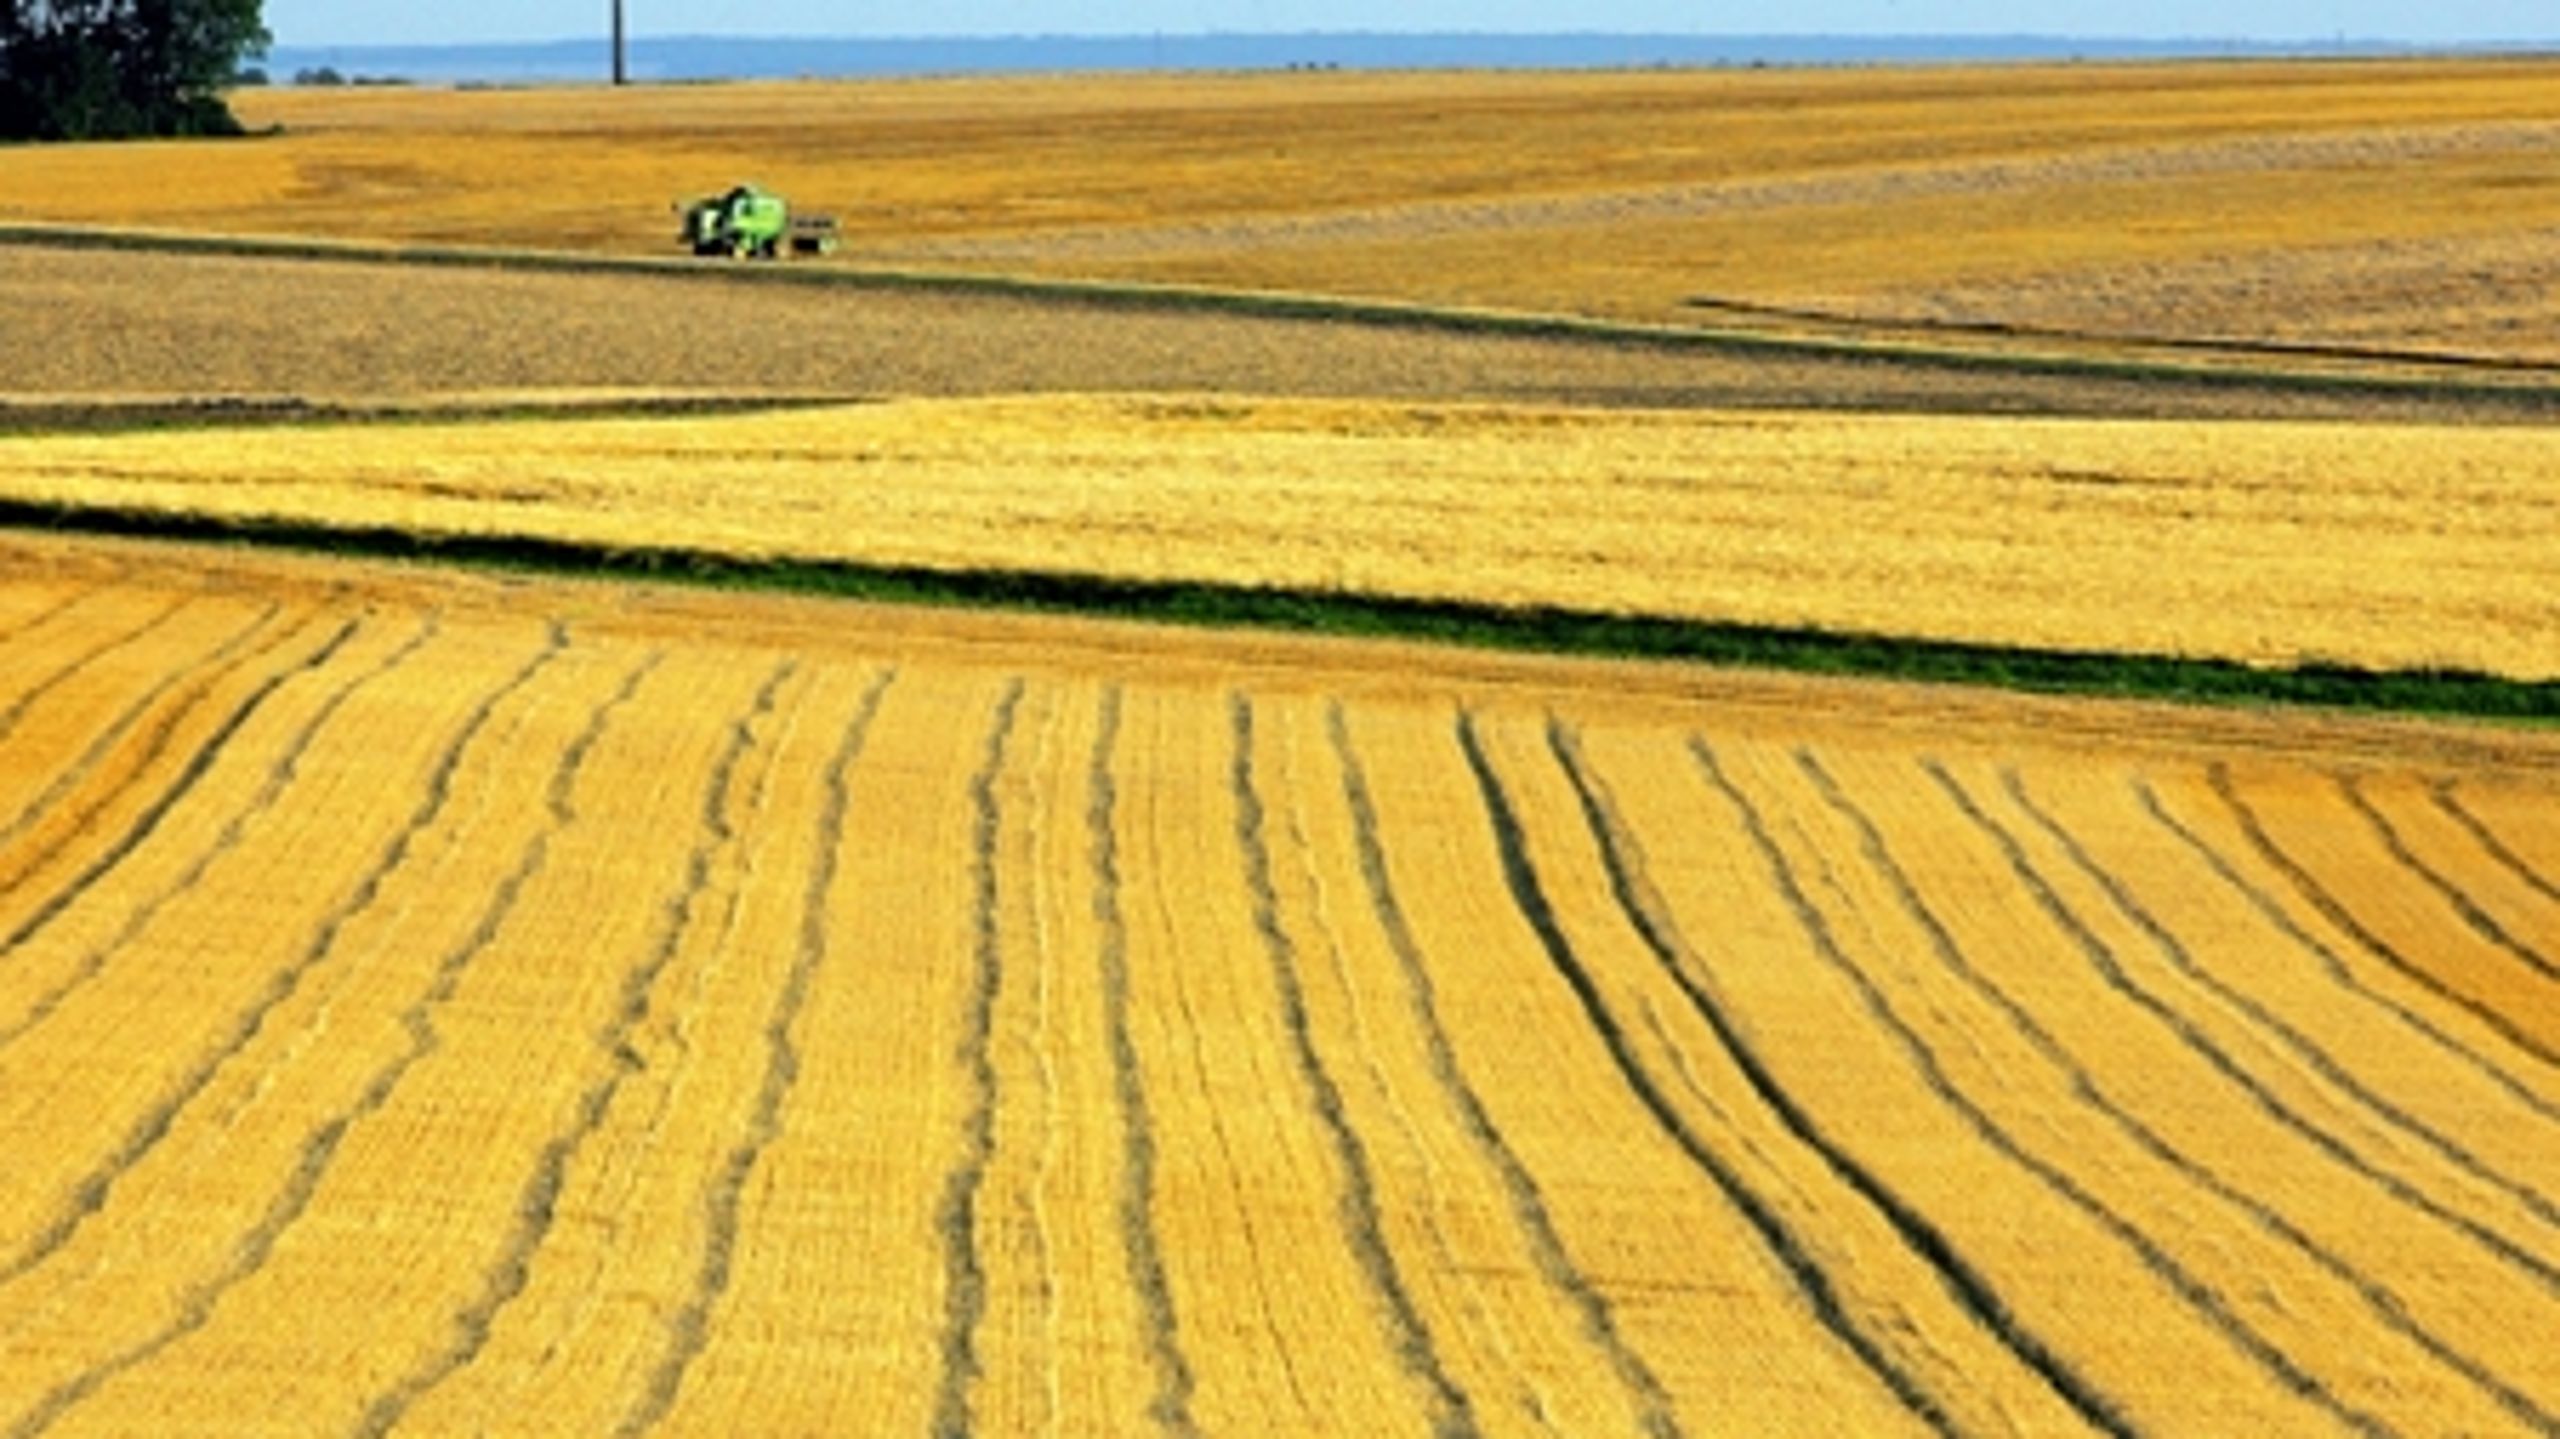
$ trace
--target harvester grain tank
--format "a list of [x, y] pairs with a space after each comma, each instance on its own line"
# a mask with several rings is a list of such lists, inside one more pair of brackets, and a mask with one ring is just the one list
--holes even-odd
[[750, 185], [740, 185], [721, 195], [702, 198], [681, 207], [684, 217], [681, 239], [696, 255], [773, 259], [781, 254], [820, 255], [834, 251], [838, 225], [833, 216], [794, 214], [783, 197]]

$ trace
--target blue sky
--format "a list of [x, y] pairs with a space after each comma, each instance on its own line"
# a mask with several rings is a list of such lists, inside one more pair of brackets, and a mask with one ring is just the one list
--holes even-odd
[[[1642, 31], [1693, 33], [2027, 33], [2131, 38], [2382, 39], [2428, 43], [2560, 39], [2560, 0], [2161, 0], [2134, 6], [2097, 6], [2048, 0], [1790, 0], [1785, 5], [1613, 0], [1409, 0], [1388, 9], [1371, 0], [1145, 0], [1103, 5], [1056, 0], [943, 0], [930, 6], [836, 4], [820, 0], [626, 0], [636, 34], [873, 36], [1343, 30]], [[282, 46], [456, 43], [553, 39], [601, 33], [610, 0], [358, 0], [266, 0], [266, 22]]]

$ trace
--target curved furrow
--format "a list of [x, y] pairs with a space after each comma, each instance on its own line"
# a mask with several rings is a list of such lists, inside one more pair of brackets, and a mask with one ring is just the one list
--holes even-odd
[[2507, 1194], [2545, 1224], [2560, 1225], [2560, 1206], [2531, 1185], [2497, 1171], [2465, 1147], [2365, 1083], [2331, 1053], [2289, 1021], [2202, 966], [2184, 944], [2118, 877], [2099, 864], [2075, 835], [2032, 797], [2015, 767], [2002, 768], [2002, 786], [2018, 808], [2078, 870], [2105, 892], [2116, 909], [2137, 927], [2171, 967], [2250, 1020], [2296, 1060], [2389, 1125], [2480, 1183]]
[[2435, 807], [2470, 835], [2490, 857], [2519, 881], [2545, 898], [2560, 904], [2560, 885], [2546, 877], [2507, 844], [2483, 819], [2461, 800], [2456, 782], [2439, 778], [2430, 785], [2430, 794]]
[[667, 1324], [669, 1342], [640, 1399], [618, 1425], [617, 1434], [634, 1436], [655, 1428], [671, 1410], [690, 1367], [709, 1342], [711, 1316], [728, 1290], [745, 1189], [767, 1149], [781, 1136], [783, 1113], [800, 1073], [801, 1053], [794, 1034], [813, 984], [830, 955], [825, 904], [835, 884], [845, 822], [850, 809], [849, 777], [896, 672], [885, 671], [865, 692], [825, 773], [825, 799], [812, 843], [816, 857], [807, 889], [798, 952], [766, 1020], [767, 1066], [757, 1094], [746, 1138], [732, 1149], [705, 1199], [705, 1241], [693, 1294]]
[[993, 1016], [1003, 981], [1003, 951], [999, 920], [998, 844], [1003, 820], [997, 786], [1026, 684], [1018, 678], [1009, 681], [995, 708], [980, 767], [968, 785], [973, 814], [972, 867], [974, 976], [956, 1056], [971, 1086], [971, 1109], [964, 1124], [962, 1153], [946, 1177], [936, 1220], [945, 1248], [945, 1314], [941, 1346], [942, 1369], [932, 1429], [942, 1439], [959, 1439], [971, 1432], [969, 1397], [982, 1368], [977, 1349], [977, 1330], [985, 1309], [985, 1276], [978, 1259], [976, 1202], [994, 1147], [995, 1112], [1001, 1097], [991, 1048]]
[[[1803, 1236], [1681, 1117], [1635, 1052], [1622, 1022], [1612, 1013], [1593, 976], [1564, 933], [1529, 850], [1520, 818], [1476, 733], [1472, 714], [1459, 714], [1455, 734], [1486, 809], [1511, 897], [1554, 967], [1571, 988], [1624, 1079], [1656, 1124], [1736, 1208], [1792, 1282], [1814, 1317], [1902, 1407], [1942, 1435], [1958, 1432], [1936, 1400], [1891, 1358], [1848, 1312], [1834, 1281]], [[2121, 1436], [2132, 1433], [2103, 1403], [2091, 1405], [2108, 1419], [2096, 1427]]]
[[0, 630], [0, 645], [9, 644], [41, 627], [86, 599], [109, 588], [113, 582], [109, 582], [77, 589]]
[[43, 1024], [67, 999], [102, 972], [111, 959], [139, 936], [166, 905], [193, 889], [216, 862], [237, 848], [251, 825], [274, 805], [299, 777], [300, 761], [319, 733], [357, 692], [392, 673], [429, 644], [438, 630], [437, 618], [431, 614], [416, 634], [373, 666], [341, 684], [299, 729], [271, 767], [267, 781], [250, 801], [227, 820], [211, 845], [157, 893], [140, 903], [112, 937], [94, 947], [16, 1021], [0, 1023], [0, 1050]]
[[[251, 640], [283, 612], [282, 604], [272, 604], [198, 665], [171, 669], [97, 734], [83, 754], [56, 774], [51, 784], [0, 830], [0, 847], [5, 847], [47, 817], [45, 813], [90, 776], [167, 693], [185, 683], [192, 691], [162, 715], [141, 741], [141, 751], [127, 772], [69, 821], [52, 840], [16, 861], [0, 879], [0, 894], [16, 888], [58, 858], [117, 799], [137, 787], [168, 750], [178, 729], [213, 693], [219, 681], [255, 660], [284, 647], [304, 626], [290, 626], [254, 653], [246, 653]], [[36, 934], [71, 902], [65, 895], [82, 889], [105, 869], [97, 867], [45, 902], [0, 940], [0, 954], [12, 950]], [[216, 726], [220, 738], [227, 739], [236, 722]], [[129, 845], [111, 845], [109, 849], [119, 857]], [[245, 719], [247, 711], [234, 709], [232, 721]], [[272, 689], [272, 684], [257, 691], [259, 699]]]
[[2420, 878], [2428, 888], [2440, 896], [2468, 928], [2492, 946], [2508, 954], [2545, 979], [2560, 981], [2560, 965], [2514, 934], [2461, 887], [2415, 852], [2386, 814], [2372, 802], [2354, 776], [2342, 772], [2332, 776], [2342, 794], [2375, 833], [2395, 862]]
[[1087, 828], [1093, 867], [1093, 916], [1097, 926], [1100, 970], [1115, 1101], [1124, 1138], [1121, 1179], [1115, 1203], [1129, 1277], [1145, 1318], [1147, 1347], [1158, 1388], [1148, 1417], [1169, 1435], [1196, 1436], [1201, 1432], [1190, 1408], [1197, 1377], [1182, 1348], [1180, 1324], [1154, 1216], [1157, 1148], [1141, 1060], [1131, 1029], [1132, 992], [1117, 833], [1118, 797], [1114, 768], [1121, 726], [1122, 692], [1116, 684], [1103, 692], [1098, 733], [1091, 758]]
[[1543, 1391], [1519, 1341], [1502, 1321], [1519, 1311], [1495, 1300], [1473, 1277], [1485, 1271], [1481, 1228], [1458, 1222], [1461, 1188], [1473, 1179], [1437, 1149], [1445, 1117], [1428, 1082], [1416, 1087], [1401, 1059], [1410, 1053], [1398, 1028], [1410, 1005], [1391, 1008], [1365, 990], [1378, 976], [1368, 933], [1351, 917], [1361, 906], [1336, 909], [1342, 839], [1326, 826], [1344, 811], [1320, 798], [1331, 754], [1313, 755], [1310, 707], [1288, 703], [1253, 712], [1252, 794], [1260, 807], [1258, 871], [1270, 881], [1271, 926], [1288, 940], [1295, 991], [1281, 993], [1284, 1014], [1293, 1001], [1304, 1015], [1311, 1044], [1320, 1030], [1339, 1037], [1317, 1049], [1340, 1104], [1343, 1128], [1360, 1142], [1382, 1249], [1397, 1258], [1396, 1272], [1452, 1390], [1466, 1396], [1469, 1433], [1483, 1415], [1519, 1415], [1546, 1435], [1560, 1434], [1555, 1394]]
[[1415, 1021], [1424, 1036], [1432, 1076], [1484, 1160], [1499, 1178], [1540, 1277], [1569, 1303], [1580, 1318], [1585, 1336], [1628, 1392], [1643, 1432], [1652, 1439], [1675, 1439], [1682, 1431], [1670, 1396], [1650, 1367], [1619, 1332], [1612, 1307], [1572, 1258], [1549, 1213], [1535, 1177], [1514, 1150], [1466, 1074], [1439, 1013], [1434, 982], [1391, 879], [1366, 771], [1351, 738], [1339, 701], [1328, 706], [1328, 733], [1342, 773], [1345, 799], [1352, 816], [1359, 861], [1373, 911], [1397, 961]]
[[306, 1205], [317, 1183], [317, 1174], [343, 1134], [343, 1126], [332, 1126], [315, 1137], [296, 1173], [254, 1227], [241, 1240], [224, 1272], [189, 1288], [180, 1302], [179, 1318], [156, 1334], [86, 1369], [41, 1396], [34, 1406], [10, 1424], [5, 1439], [32, 1439], [53, 1427], [70, 1411], [110, 1380], [143, 1364], [185, 1335], [208, 1321], [221, 1295], [265, 1263], [274, 1243]]
[[[557, 1218], [557, 1203], [569, 1170], [588, 1140], [603, 1127], [615, 1098], [640, 1061], [629, 1040], [652, 1009], [657, 981], [674, 961], [720, 856], [738, 837], [724, 810], [737, 772], [755, 743], [755, 724], [775, 712], [780, 690], [796, 671], [796, 663], [784, 660], [768, 673], [746, 715], [735, 722], [705, 785], [698, 837], [675, 890], [659, 906], [664, 919], [653, 944], [623, 975], [615, 1011], [593, 1046], [610, 1060], [610, 1069], [581, 1094], [568, 1127], [545, 1142], [511, 1209], [516, 1221], [483, 1275], [481, 1293], [451, 1316], [452, 1341], [369, 1400], [353, 1432], [373, 1437], [390, 1431], [417, 1401], [478, 1357], [503, 1311], [528, 1284], [533, 1260]], [[412, 1046], [377, 1075], [365, 1096], [364, 1112], [381, 1110], [407, 1073], [441, 1045], [434, 1014], [456, 993], [468, 958], [441, 971], [436, 987], [404, 1016]], [[520, 869], [529, 881], [548, 840], [576, 818], [569, 776], [555, 781], [551, 799], [553, 826], [537, 839]], [[469, 949], [474, 954], [494, 938], [521, 881], [494, 903]], [[632, 674], [624, 693], [631, 694], [662, 656], [654, 655]], [[599, 723], [580, 741], [590, 747], [603, 735]]]
[[[1207, 1334], [1269, 1363], [1273, 1411], [1305, 1416], [1320, 1412], [1324, 1378], [1317, 1347], [1289, 1329], [1288, 1295], [1273, 1282], [1290, 1274], [1286, 1217], [1268, 1210], [1232, 1179], [1250, 1173], [1248, 1159], [1263, 1140], [1257, 1118], [1217, 1099], [1222, 1063], [1238, 1058], [1233, 1046], [1220, 1044], [1225, 996], [1216, 988], [1227, 965], [1193, 964], [1188, 957], [1217, 943], [1205, 922], [1192, 931], [1173, 923], [1179, 915], [1210, 921], [1208, 907], [1191, 905], [1191, 869], [1211, 869], [1217, 843], [1207, 822], [1196, 836], [1189, 827], [1194, 806], [1204, 809], [1213, 780], [1140, 765], [1135, 771], [1140, 802], [1131, 832], [1141, 843], [1126, 854], [1115, 840], [1114, 859], [1134, 858], [1142, 880], [1119, 894], [1140, 902], [1137, 917], [1151, 930], [1145, 968], [1131, 966], [1133, 1045], [1141, 1039], [1133, 1024], [1151, 1008], [1138, 988], [1143, 976], [1158, 981], [1163, 1015], [1153, 1028], [1167, 1051], [1166, 1101], [1177, 1117], [1167, 1132], [1189, 1135], [1209, 1162], [1177, 1169], [1167, 1188], [1177, 1206], [1186, 1198], [1229, 1219], [1249, 1283], [1234, 1284], [1241, 1298], [1197, 1283], [1185, 1262], [1194, 1256], [1185, 1248], [1166, 1253], [1168, 1284], [1201, 1298]], [[1202, 711], [1188, 697], [1176, 702], [1159, 695], [1141, 705], [1150, 730], [1134, 754], [1185, 753], [1190, 739], [1180, 721]], [[1189, 1216], [1178, 1206], [1164, 1211], [1178, 1222]], [[1197, 1186], [1187, 1192], [1175, 1187], [1186, 1177]], [[1233, 1304], [1237, 1313], [1220, 1314], [1221, 1304]], [[1217, 1375], [1194, 1368], [1194, 1380]]]
[[2245, 1215], [2253, 1226], [2354, 1291], [2379, 1323], [2406, 1338], [2485, 1393], [2509, 1413], [2535, 1427], [2550, 1428], [2555, 1418], [2484, 1366], [2412, 1320], [2401, 1298], [2333, 1253], [2260, 1198], [2250, 1194], [2171, 1142], [2119, 1103], [2032, 1012], [1973, 963], [1886, 842], [1879, 827], [1808, 750], [1798, 748], [1794, 759], [1826, 804], [1853, 826], [1866, 861], [1884, 878], [1900, 906], [1926, 936], [1940, 964], [1991, 1005], [2067, 1081], [2074, 1095], [2138, 1148], [2218, 1200]]
[[[61, 1249], [105, 1205], [117, 1182], [155, 1147], [227, 1062], [256, 1036], [269, 1016], [296, 992], [307, 975], [329, 957], [346, 925], [373, 902], [390, 874], [450, 801], [453, 777], [466, 751], [501, 700], [525, 686], [565, 647], [565, 636], [555, 628], [546, 647], [482, 701], [443, 752], [430, 776], [429, 791], [402, 832], [389, 841], [366, 874], [321, 923], [300, 957], [270, 977], [266, 987], [206, 1053], [130, 1127], [118, 1148], [75, 1184], [52, 1222], [0, 1268], [0, 1288], [14, 1282]], [[355, 631], [351, 620], [338, 644]]]
[[2236, 821], [2255, 852], [2281, 875], [2312, 908], [2396, 973], [2440, 999], [2472, 1016], [2522, 1053], [2560, 1071], [2560, 1053], [2525, 1031], [2496, 1009], [2458, 991], [2365, 924], [2313, 874], [2274, 841], [2257, 812], [2238, 791], [2225, 764], [2218, 761], [2206, 766], [2207, 784]]
[[2411, 1032], [2424, 1038], [2433, 1048], [2483, 1078], [2544, 1119], [2560, 1123], [2560, 1105], [2538, 1093], [2447, 1032], [2421, 1012], [2364, 983], [2334, 947], [2307, 930], [2215, 846], [2169, 810], [2148, 780], [2136, 775], [2132, 782], [2137, 799], [2151, 818], [2179, 840], [2276, 930], [2314, 956], [2334, 984], [2388, 1013]]
[[2330, 1131], [2315, 1123], [2264, 1086], [2220, 1045], [2183, 1016], [2129, 980], [2117, 955], [2055, 891], [2012, 832], [1989, 814], [1938, 760], [1924, 759], [1921, 765], [1968, 819], [1998, 846], [2028, 894], [2099, 973], [2108, 986], [2162, 1026], [2270, 1120], [2305, 1141], [2344, 1170], [2433, 1221], [2463, 1235], [2503, 1263], [2529, 1276], [2546, 1291], [2560, 1294], [2560, 1269], [2464, 1214], [2456, 1212], [2392, 1172], [2377, 1167]]
[[[564, 752], [547, 794], [550, 825], [530, 840], [509, 872], [500, 878], [471, 933], [439, 962], [432, 989], [401, 1016], [412, 1046], [373, 1076], [351, 1107], [314, 1127], [305, 1137], [296, 1169], [253, 1226], [236, 1241], [230, 1263], [219, 1273], [188, 1288], [176, 1317], [159, 1331], [60, 1384], [12, 1430], [10, 1439], [38, 1434], [111, 1379], [132, 1370], [209, 1324], [223, 1298], [255, 1275], [307, 1211], [347, 1134], [384, 1105], [406, 1071], [435, 1047], [433, 1010], [454, 992], [474, 958], [494, 940], [507, 915], [546, 860], [551, 838], [576, 817], [568, 798], [588, 754], [601, 739], [612, 713], [630, 700], [656, 660], [637, 665], [616, 693], [596, 709], [582, 732]], [[482, 706], [481, 716], [559, 651], [551, 649]]]
[[1272, 967], [1295, 1065], [1342, 1169], [1345, 1182], [1336, 1206], [1346, 1239], [1370, 1283], [1393, 1349], [1407, 1374], [1429, 1396], [1434, 1433], [1445, 1437], [1476, 1434], [1478, 1424], [1469, 1395], [1448, 1376], [1438, 1354], [1436, 1341], [1413, 1298], [1384, 1235], [1371, 1164], [1364, 1144], [1351, 1124], [1342, 1094], [1314, 1042], [1294, 943], [1280, 920], [1268, 846], [1266, 811], [1255, 782], [1255, 729], [1252, 702], [1240, 692], [1229, 695], [1229, 708], [1234, 746], [1230, 782], [1236, 806], [1236, 840], [1241, 851], [1257, 934]]
[[[2126, 1247], [2148, 1271], [2233, 1346], [2299, 1396], [2349, 1428], [2372, 1435], [2391, 1432], [2379, 1419], [2354, 1408], [2232, 1310], [2215, 1288], [2191, 1270], [2157, 1238], [2122, 1215], [2065, 1170], [2035, 1153], [1953, 1082], [1940, 1055], [1847, 952], [1833, 926], [1778, 843], [1758, 805], [1736, 784], [1703, 738], [1691, 738], [1691, 753], [1711, 786], [1733, 810], [1786, 903], [1825, 962], [1852, 984], [1868, 1014], [1894, 1041], [1932, 1093], [1958, 1115], [1970, 1132]], [[2003, 1309], [1987, 1310], [1996, 1330], [2014, 1323]], [[1975, 1279], [1990, 1305], [2000, 1302], [1986, 1282]], [[1666, 963], [1683, 954], [1683, 948], [1673, 948]], [[2108, 1410], [2104, 1417], [2123, 1423], [2121, 1416]], [[1676, 944], [1676, 934], [1665, 931], [1664, 941]], [[1694, 958], [1681, 967], [1695, 969]]]
[[[192, 603], [195, 597], [182, 595], [168, 606], [130, 630], [111, 636], [64, 660], [42, 678], [23, 688], [0, 714], [0, 742], [12, 735], [27, 713], [45, 695], [75, 677], [103, 656], [141, 639], [166, 624]], [[6, 833], [14, 834], [24, 821], [23, 812]], [[6, 834], [0, 834], [0, 842], [5, 842]]]

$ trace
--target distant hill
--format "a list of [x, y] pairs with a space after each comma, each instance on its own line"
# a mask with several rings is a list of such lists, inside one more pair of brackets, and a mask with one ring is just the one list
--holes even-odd
[[[1863, 37], [1621, 34], [1401, 34], [1327, 32], [1321, 33], [894, 39], [635, 37], [630, 56], [634, 78], [663, 81], [808, 76], [865, 76], [1062, 71], [1473, 68], [1519, 69], [1804, 65], [2405, 53], [2413, 47], [2388, 42], [2352, 41], [2313, 45], [2210, 40], [2122, 41], [2028, 35]], [[264, 62], [278, 81], [323, 65], [350, 76], [399, 77], [429, 83], [507, 83], [600, 77], [608, 68], [607, 41], [599, 37], [535, 44], [426, 47], [280, 46]]]

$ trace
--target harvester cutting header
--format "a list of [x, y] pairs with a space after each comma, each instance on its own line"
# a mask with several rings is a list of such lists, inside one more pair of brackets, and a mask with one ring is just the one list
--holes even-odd
[[793, 213], [784, 198], [751, 185], [740, 185], [721, 195], [699, 199], [679, 207], [685, 215], [680, 239], [698, 256], [774, 259], [786, 252], [796, 255], [822, 255], [834, 252], [838, 229], [834, 216]]

